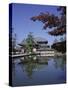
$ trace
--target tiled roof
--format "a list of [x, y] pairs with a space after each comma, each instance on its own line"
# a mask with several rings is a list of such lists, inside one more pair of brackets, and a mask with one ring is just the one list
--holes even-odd
[[[34, 41], [37, 45], [37, 42], [46, 42], [48, 41], [44, 38], [40, 37], [34, 37]], [[25, 39], [19, 44], [24, 45], [26, 44], [26, 39]]]

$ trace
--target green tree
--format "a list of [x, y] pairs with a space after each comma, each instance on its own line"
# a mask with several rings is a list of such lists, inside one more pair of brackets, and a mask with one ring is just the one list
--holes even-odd
[[28, 36], [26, 40], [26, 49], [28, 53], [31, 52], [32, 53], [33, 52], [33, 48], [35, 43], [34, 44], [34, 39], [31, 31], [28, 35]]

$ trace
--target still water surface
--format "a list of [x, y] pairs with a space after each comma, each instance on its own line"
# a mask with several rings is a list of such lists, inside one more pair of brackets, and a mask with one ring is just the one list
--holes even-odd
[[32, 57], [17, 58], [13, 60], [12, 69], [12, 82], [13, 86], [17, 86], [30, 85], [36, 85], [40, 84], [38, 85], [42, 84], [40, 85], [45, 84], [54, 84], [65, 83], [66, 81], [66, 60], [65, 56], [61, 57], [39, 57], [36, 56]]

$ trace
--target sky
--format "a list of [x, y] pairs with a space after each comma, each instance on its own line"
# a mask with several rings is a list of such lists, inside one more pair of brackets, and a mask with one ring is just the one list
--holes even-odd
[[55, 38], [59, 39], [60, 37], [61, 36], [58, 37], [52, 36], [47, 33], [48, 32], [49, 28], [47, 28], [48, 30], [43, 30], [43, 23], [38, 21], [34, 22], [31, 20], [29, 19], [32, 17], [38, 15], [42, 12], [46, 13], [47, 12], [51, 13], [52, 14], [59, 15], [59, 12], [57, 12], [57, 7], [59, 6], [54, 6], [40, 5], [26, 4], [15, 4], [15, 2], [12, 6], [12, 23], [13, 33], [16, 33], [17, 39], [17, 43], [19, 43], [25, 38], [26, 38], [30, 31], [31, 32], [32, 32], [34, 37], [40, 37], [44, 38], [49, 42], [47, 43], [51, 45], [54, 41]]

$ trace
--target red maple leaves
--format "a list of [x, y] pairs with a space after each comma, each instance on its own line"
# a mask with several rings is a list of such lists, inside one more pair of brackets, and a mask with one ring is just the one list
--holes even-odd
[[48, 13], [50, 12], [42, 13], [41, 13], [37, 16], [32, 17], [31, 20], [36, 21], [36, 20], [40, 21], [44, 24], [43, 29], [47, 30], [45, 29], [49, 28], [53, 28], [53, 30], [48, 32], [50, 35], [57, 35], [55, 36], [60, 35], [64, 35], [62, 34], [66, 33], [66, 7], [62, 6], [56, 9], [60, 12], [60, 17], [53, 14]]

